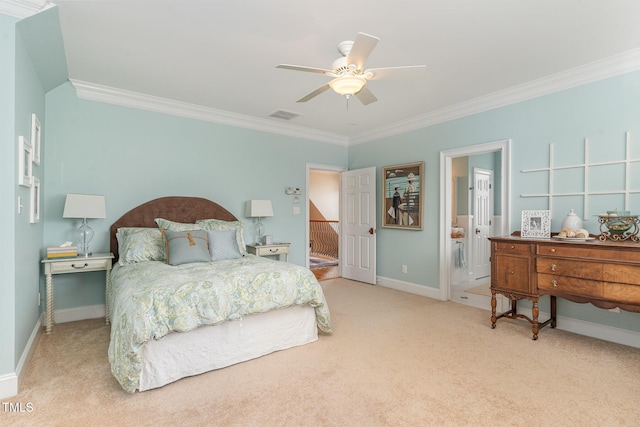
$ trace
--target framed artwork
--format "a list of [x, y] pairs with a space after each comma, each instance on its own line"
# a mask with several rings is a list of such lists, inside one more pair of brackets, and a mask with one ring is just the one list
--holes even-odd
[[32, 172], [32, 148], [30, 144], [23, 136], [19, 136], [19, 150], [18, 181], [19, 185], [29, 187], [31, 186]]
[[38, 178], [34, 177], [32, 179], [31, 193], [30, 202], [30, 223], [38, 223], [40, 219], [40, 182]]
[[31, 119], [31, 130], [30, 143], [32, 147], [33, 153], [33, 161], [36, 165], [40, 165], [41, 138], [41, 126], [36, 114], [34, 112]]
[[549, 210], [522, 210], [521, 237], [536, 238], [550, 238], [550, 229], [551, 222]]
[[382, 168], [383, 214], [382, 227], [415, 230], [423, 230], [423, 186], [424, 161], [415, 163], [405, 164], [384, 167]]

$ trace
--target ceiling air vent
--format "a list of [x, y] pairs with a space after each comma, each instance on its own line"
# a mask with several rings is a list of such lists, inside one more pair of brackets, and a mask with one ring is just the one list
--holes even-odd
[[283, 110], [278, 110], [270, 115], [270, 117], [272, 117], [284, 120], [290, 120], [294, 118], [299, 116], [301, 114]]

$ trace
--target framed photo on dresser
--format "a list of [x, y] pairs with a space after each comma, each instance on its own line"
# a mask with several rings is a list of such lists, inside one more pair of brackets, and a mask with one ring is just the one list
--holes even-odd
[[522, 210], [521, 237], [548, 239], [550, 238], [551, 221], [550, 212], [549, 210]]

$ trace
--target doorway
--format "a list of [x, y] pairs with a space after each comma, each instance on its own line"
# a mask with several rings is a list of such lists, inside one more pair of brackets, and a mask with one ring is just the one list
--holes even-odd
[[314, 274], [318, 280], [325, 280], [340, 277], [340, 172], [344, 169], [318, 165], [308, 165], [307, 172], [307, 243], [307, 266]]
[[[440, 283], [441, 299], [453, 301], [485, 309], [490, 309], [490, 269], [487, 237], [508, 234], [510, 213], [509, 191], [510, 175], [510, 140], [505, 140], [455, 149], [441, 152], [441, 162], [440, 256]], [[476, 185], [474, 170], [481, 171], [491, 170], [494, 181], [489, 192], [485, 191], [479, 194], [473, 190]], [[482, 203], [490, 203], [490, 208], [494, 208], [494, 214], [488, 213], [491, 209], [476, 209]], [[498, 308], [503, 310], [503, 305], [507, 303], [499, 295]], [[482, 220], [483, 226], [478, 228], [478, 215], [486, 215]], [[489, 184], [487, 176], [483, 175], [481, 185]]]

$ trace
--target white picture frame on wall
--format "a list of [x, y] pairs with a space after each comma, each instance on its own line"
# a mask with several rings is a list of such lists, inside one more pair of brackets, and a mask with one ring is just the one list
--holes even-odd
[[19, 136], [19, 154], [18, 177], [18, 181], [19, 185], [27, 187], [31, 187], [32, 177], [32, 147], [29, 142], [23, 136]]
[[32, 147], [32, 153], [33, 151], [32, 159], [34, 164], [40, 165], [41, 138], [41, 125], [35, 113], [33, 113], [31, 119], [31, 128], [30, 143]]
[[551, 221], [550, 210], [522, 210], [521, 236], [527, 238], [532, 238], [549, 239], [550, 237]]
[[37, 177], [32, 177], [32, 181], [30, 197], [30, 223], [38, 223], [40, 220], [40, 181]]

